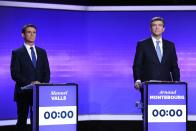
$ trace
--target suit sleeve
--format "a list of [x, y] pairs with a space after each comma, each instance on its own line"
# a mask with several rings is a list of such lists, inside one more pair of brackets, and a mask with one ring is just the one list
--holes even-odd
[[178, 66], [178, 60], [175, 47], [173, 43], [172, 46], [172, 63], [171, 70], [172, 76], [174, 81], [180, 81], [180, 70]]
[[11, 63], [10, 68], [11, 72], [11, 76], [12, 78], [18, 85], [23, 86], [27, 85], [31, 83], [31, 81], [30, 81], [23, 76], [21, 74], [21, 64], [19, 59], [19, 55], [14, 51], [12, 51]]
[[42, 82], [46, 83], [49, 83], [50, 79], [50, 70], [49, 63], [46, 51], [44, 49], [44, 75], [43, 79], [44, 81]]
[[135, 56], [133, 66], [133, 71], [134, 81], [139, 80], [141, 80], [142, 67], [143, 65], [142, 66], [143, 60], [143, 52], [142, 47], [140, 42], [137, 43], [137, 44]]

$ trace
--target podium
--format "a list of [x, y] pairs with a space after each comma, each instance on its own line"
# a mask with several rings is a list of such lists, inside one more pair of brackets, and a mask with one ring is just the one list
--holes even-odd
[[143, 98], [144, 106], [144, 131], [186, 131], [187, 127], [187, 113], [188, 115], [187, 108], [187, 83], [183, 82], [145, 82], [142, 84], [144, 99]]
[[32, 124], [33, 128], [33, 131], [77, 131], [78, 111], [78, 100], [77, 96], [78, 92], [78, 85], [73, 83], [69, 83], [71, 84], [42, 84], [30, 85], [23, 87], [23, 90], [28, 89], [26, 90], [30, 89], [33, 90], [33, 120]]

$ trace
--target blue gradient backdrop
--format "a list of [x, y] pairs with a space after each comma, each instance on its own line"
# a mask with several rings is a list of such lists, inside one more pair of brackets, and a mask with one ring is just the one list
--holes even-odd
[[20, 47], [23, 43], [21, 35], [21, 29], [25, 23], [32, 23], [38, 26], [36, 45], [45, 48], [48, 54], [51, 71], [51, 83], [61, 83], [74, 82], [79, 84], [79, 115], [88, 114], [140, 114], [140, 110], [135, 107], [135, 101], [140, 100], [140, 93], [134, 89], [133, 85], [132, 71], [132, 67], [136, 45], [137, 41], [146, 38], [150, 36], [149, 27], [149, 20], [154, 16], [161, 16], [165, 18], [166, 22], [166, 30], [163, 37], [172, 41], [175, 43], [181, 71], [181, 80], [188, 83], [189, 114], [196, 114], [196, 106], [194, 102], [196, 98], [195, 94], [196, 90], [196, 52], [196, 25], [196, 12], [192, 11], [173, 11], [157, 12], [159, 11], [136, 12], [132, 11], [128, 12], [95, 12], [73, 11], [52, 10], [40, 9], [17, 8], [11, 7], [0, 7], [0, 82], [0, 119], [16, 119], [16, 107], [13, 100], [14, 84], [10, 76], [10, 65], [11, 51], [16, 48]]

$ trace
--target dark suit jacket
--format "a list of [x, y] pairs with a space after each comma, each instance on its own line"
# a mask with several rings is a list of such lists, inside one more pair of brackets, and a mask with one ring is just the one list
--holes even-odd
[[[16, 101], [20, 98], [21, 92], [21, 87], [25, 86], [29, 84], [33, 81], [38, 81], [42, 83], [48, 83], [50, 79], [50, 71], [49, 64], [46, 52], [45, 50], [35, 46], [37, 54], [37, 57], [36, 68], [34, 68], [33, 64], [25, 46], [23, 45], [22, 47], [12, 51], [11, 66], [11, 73], [12, 79], [16, 82], [15, 87], [14, 98]], [[32, 93], [31, 94], [32, 96]]]
[[133, 69], [134, 81], [138, 80], [145, 81], [154, 80], [171, 81], [173, 76], [173, 80], [175, 81], [179, 81], [180, 79], [180, 73], [177, 61], [177, 57], [175, 47], [173, 43], [169, 41], [163, 39], [163, 55], [161, 63], [159, 61], [153, 42], [151, 38], [148, 38], [148, 39], [141, 41], [139, 41], [137, 45], [136, 52], [134, 60]]

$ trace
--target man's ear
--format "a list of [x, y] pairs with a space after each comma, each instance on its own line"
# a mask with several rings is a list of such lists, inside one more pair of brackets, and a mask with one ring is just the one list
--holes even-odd
[[163, 33], [165, 31], [165, 27], [163, 27]]
[[21, 33], [21, 34], [24, 39], [24, 33]]

